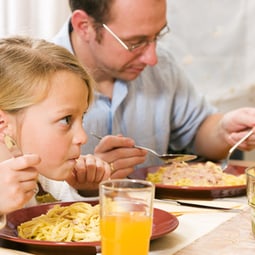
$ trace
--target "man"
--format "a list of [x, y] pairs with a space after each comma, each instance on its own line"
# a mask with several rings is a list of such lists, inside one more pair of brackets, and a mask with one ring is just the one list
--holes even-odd
[[[229, 148], [251, 128], [255, 125], [255, 108], [243, 108], [224, 115], [217, 112], [195, 89], [176, 64], [170, 53], [157, 46], [157, 41], [163, 36], [169, 32], [166, 16], [166, 0], [131, 0], [127, 1], [119, 0], [68, 0], [73, 14], [54, 39], [54, 42], [65, 47], [75, 54], [83, 65], [90, 71], [97, 83], [95, 90], [95, 101], [84, 119], [84, 127], [88, 134], [92, 132], [105, 137], [100, 141], [91, 136], [83, 149], [83, 153], [93, 153], [111, 164], [114, 178], [120, 178], [130, 175], [136, 165], [143, 166], [154, 165], [160, 163], [157, 159], [143, 151], [133, 147], [134, 144], [150, 147], [160, 153], [165, 153], [169, 150], [191, 152], [209, 159], [216, 160], [225, 157]], [[254, 148], [255, 136], [252, 136], [238, 148], [248, 150]]]

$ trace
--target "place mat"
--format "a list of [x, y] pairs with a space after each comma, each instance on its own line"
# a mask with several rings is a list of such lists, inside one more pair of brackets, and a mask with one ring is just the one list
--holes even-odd
[[214, 230], [202, 237], [198, 239], [191, 244], [179, 251], [173, 255], [216, 255], [222, 254], [227, 255], [247, 255], [254, 254], [255, 248], [255, 239], [252, 234], [251, 228], [251, 224], [250, 207], [239, 214], [235, 216], [218, 227]]

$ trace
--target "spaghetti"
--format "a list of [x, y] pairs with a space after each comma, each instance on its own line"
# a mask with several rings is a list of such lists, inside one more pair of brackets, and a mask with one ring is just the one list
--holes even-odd
[[205, 163], [189, 164], [184, 162], [178, 163], [174, 163], [168, 166], [161, 167], [154, 173], [148, 173], [147, 180], [157, 183], [168, 185], [185, 186], [223, 186], [246, 185], [246, 178], [244, 174], [237, 176], [223, 172], [220, 166], [212, 162], [208, 161]]
[[66, 242], [87, 242], [98, 241], [100, 240], [99, 225], [99, 205], [92, 206], [91, 204], [83, 202], [77, 202], [68, 206], [64, 206], [56, 205], [46, 213], [34, 218], [31, 220], [23, 223], [18, 226], [18, 236], [22, 238], [45, 241]]

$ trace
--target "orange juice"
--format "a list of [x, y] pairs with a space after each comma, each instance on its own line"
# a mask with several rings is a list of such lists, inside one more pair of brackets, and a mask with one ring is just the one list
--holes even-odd
[[116, 214], [108, 216], [104, 216], [101, 220], [101, 239], [102, 255], [147, 255], [149, 251], [149, 246], [152, 227], [152, 218], [148, 216], [143, 216], [135, 214], [121, 213]]

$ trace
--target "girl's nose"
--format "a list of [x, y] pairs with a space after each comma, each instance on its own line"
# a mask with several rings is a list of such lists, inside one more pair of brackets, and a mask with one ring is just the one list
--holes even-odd
[[74, 143], [77, 144], [78, 144], [82, 145], [86, 143], [88, 139], [88, 137], [83, 127], [81, 127], [83, 126], [79, 127], [79, 129], [75, 131], [74, 139]]

